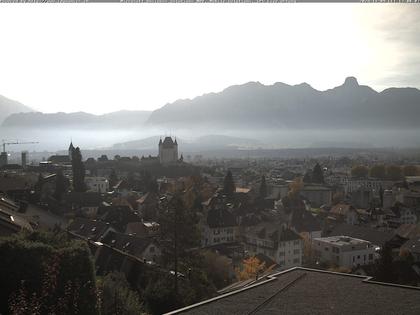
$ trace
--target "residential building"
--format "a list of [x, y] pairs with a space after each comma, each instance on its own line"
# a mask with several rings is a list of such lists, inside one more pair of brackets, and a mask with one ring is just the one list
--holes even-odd
[[200, 222], [201, 238], [201, 244], [203, 247], [216, 245], [217, 244], [228, 243], [236, 241], [239, 233], [239, 228], [234, 215], [228, 209], [224, 208], [209, 209]]
[[89, 191], [102, 193], [106, 193], [109, 189], [109, 183], [107, 178], [103, 177], [91, 176], [93, 177], [85, 177], [85, 183]]
[[345, 236], [329, 236], [331, 237], [315, 238], [312, 242], [312, 247], [314, 254], [320, 261], [334, 265], [351, 269], [357, 266], [369, 264], [373, 263], [376, 257], [375, 246], [368, 241]]
[[264, 222], [258, 225], [248, 228], [244, 234], [244, 240], [245, 248], [248, 252], [248, 255], [254, 255], [262, 254], [268, 257], [277, 263], [281, 269], [286, 269], [295, 266], [299, 266], [302, 264], [303, 248], [303, 239], [295, 232], [287, 228], [281, 223]]
[[330, 187], [323, 185], [309, 184], [307, 184], [301, 189], [300, 194], [302, 196], [310, 202], [312, 207], [319, 207], [323, 205], [327, 205], [327, 206], [331, 205], [332, 199], [332, 190]]

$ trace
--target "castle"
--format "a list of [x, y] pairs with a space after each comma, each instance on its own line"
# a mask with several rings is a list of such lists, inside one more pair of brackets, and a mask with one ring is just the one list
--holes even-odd
[[171, 137], [165, 137], [165, 139], [164, 140], [160, 139], [159, 144], [159, 160], [161, 164], [165, 164], [176, 163], [178, 160], [178, 147], [177, 140], [173, 141]]

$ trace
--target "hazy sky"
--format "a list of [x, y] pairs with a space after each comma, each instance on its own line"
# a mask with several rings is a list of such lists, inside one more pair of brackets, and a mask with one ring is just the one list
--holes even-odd
[[152, 110], [180, 98], [191, 98], [209, 92], [218, 92], [231, 85], [254, 81], [270, 84], [278, 81], [296, 85], [305, 81], [319, 89], [326, 89], [342, 84], [346, 76], [356, 76], [361, 84], [369, 85], [379, 90], [392, 86], [409, 86], [420, 87], [420, 5], [320, 4], [122, 4], [12, 5], [2, 4], [0, 12], [0, 94], [44, 112], [79, 111], [102, 113], [124, 109]]

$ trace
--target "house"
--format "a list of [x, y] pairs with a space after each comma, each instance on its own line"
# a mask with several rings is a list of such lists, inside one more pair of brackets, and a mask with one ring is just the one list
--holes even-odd
[[354, 225], [359, 223], [359, 215], [356, 209], [350, 204], [343, 203], [339, 203], [332, 207], [329, 213], [329, 214], [337, 219], [337, 220], [347, 222], [345, 223], [350, 224]]
[[332, 199], [332, 189], [329, 187], [324, 185], [310, 184], [305, 184], [305, 186], [301, 189], [300, 193], [305, 199], [309, 200], [309, 201], [313, 207], [319, 207], [323, 205], [327, 205], [327, 206], [331, 205]]
[[269, 315], [280, 314], [297, 314], [301, 315], [318, 314], [339, 314], [343, 315], [364, 314], [401, 314], [412, 315], [420, 313], [420, 289], [415, 287], [400, 286], [372, 281], [370, 277], [297, 267], [267, 276], [265, 280], [245, 287], [239, 290], [231, 292], [167, 313], [166, 315], [183, 314], [199, 315], [212, 314], [265, 314]]
[[77, 211], [81, 211], [85, 215], [91, 217], [95, 217], [97, 214], [99, 206], [102, 204], [103, 198], [101, 194], [96, 192], [71, 192], [64, 195], [64, 202], [68, 210]]
[[94, 192], [105, 193], [109, 190], [109, 183], [107, 178], [103, 177], [93, 176], [89, 176], [91, 177], [85, 177], [85, 183], [88, 189], [88, 191]]
[[414, 208], [410, 207], [407, 206], [399, 202], [396, 202], [393, 207], [392, 206], [390, 210], [392, 211], [393, 215], [393, 216], [388, 219], [388, 224], [392, 227], [397, 227], [402, 224], [416, 224], [418, 220], [419, 213]]
[[329, 236], [331, 237], [315, 238], [312, 242], [312, 246], [315, 256], [322, 262], [351, 269], [357, 266], [369, 264], [373, 263], [376, 258], [375, 255], [375, 246], [368, 241], [345, 236]]
[[128, 224], [134, 222], [141, 222], [141, 218], [138, 212], [134, 211], [127, 205], [101, 205], [98, 209], [97, 213], [97, 217], [106, 222], [110, 223], [117, 231], [121, 232], [125, 231]]
[[156, 222], [152, 221], [142, 221], [140, 222], [131, 222], [126, 225], [126, 228], [125, 233], [135, 235], [141, 237], [148, 237], [157, 236], [160, 232], [160, 224]]
[[138, 258], [146, 261], [150, 261], [157, 262], [161, 255], [161, 251], [160, 247], [158, 243], [154, 238], [148, 237], [141, 237], [115, 232], [109, 232], [106, 236], [102, 238], [101, 243], [106, 244], [121, 251], [125, 252]]
[[142, 217], [146, 220], [156, 220], [158, 215], [159, 201], [159, 197], [156, 193], [152, 192], [148, 192], [145, 194], [140, 198], [136, 201], [138, 211], [141, 213]]
[[385, 230], [367, 226], [356, 225], [352, 225], [343, 223], [337, 225], [330, 231], [328, 231], [327, 236], [338, 236], [345, 235], [354, 238], [363, 240], [368, 241], [377, 247], [382, 247], [394, 237], [395, 233], [390, 230]]
[[303, 247], [303, 240], [296, 232], [284, 227], [282, 223], [263, 222], [246, 230], [244, 234], [244, 243], [249, 255], [254, 255], [262, 254], [267, 256], [274, 261], [283, 269], [302, 265]]
[[226, 208], [222, 207], [218, 207], [213, 209], [208, 210], [200, 221], [201, 239], [201, 244], [203, 247], [210, 246], [223, 243], [227, 243], [236, 241], [239, 233], [239, 228], [234, 215], [231, 211]]
[[129, 184], [127, 180], [121, 180], [117, 182], [117, 184], [113, 186], [113, 188], [114, 192], [122, 197], [126, 197], [131, 190], [131, 186]]
[[84, 218], [76, 217], [74, 221], [70, 223], [66, 230], [72, 234], [80, 238], [87, 240], [100, 241], [104, 237], [110, 232], [115, 230], [111, 227], [109, 223], [102, 221], [96, 220], [92, 220]]
[[301, 209], [297, 209], [292, 212], [290, 223], [290, 228], [300, 235], [301, 237], [310, 241], [314, 238], [321, 237], [322, 231], [321, 224], [317, 218], [309, 211]]
[[406, 249], [413, 257], [415, 262], [420, 262], [420, 236], [419, 236], [409, 240], [405, 243], [402, 245], [401, 249]]

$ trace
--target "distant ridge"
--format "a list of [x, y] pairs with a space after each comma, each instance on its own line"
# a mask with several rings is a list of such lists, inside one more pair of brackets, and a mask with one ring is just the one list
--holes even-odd
[[33, 109], [18, 102], [7, 98], [1, 95], [0, 96], [0, 123], [2, 123], [5, 118], [10, 115], [14, 113], [26, 112], [30, 112], [34, 110]]
[[83, 112], [67, 113], [56, 113], [48, 114], [36, 112], [12, 114], [4, 120], [2, 127], [42, 128], [52, 128], [61, 127], [83, 129], [97, 128], [98, 129], [121, 129], [136, 128], [142, 125], [147, 120], [150, 115], [151, 111], [127, 111], [123, 110], [102, 115], [95, 115]]
[[360, 85], [355, 77], [347, 77], [342, 85], [325, 91], [318, 91], [306, 83], [295, 85], [290, 85], [279, 82], [272, 85], [264, 85], [258, 82], [249, 82], [242, 85], [231, 86], [219, 93], [212, 93], [197, 97], [191, 100], [179, 100], [155, 110], [147, 121], [148, 125], [174, 128], [179, 127], [201, 125], [218, 126], [222, 128], [252, 128], [323, 129], [336, 128], [343, 129], [366, 128], [379, 128], [411, 129], [420, 127], [420, 90], [413, 88], [389, 88], [379, 93], [368, 86]]

